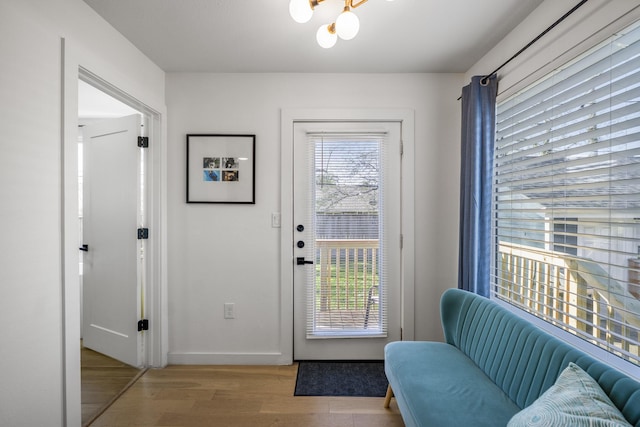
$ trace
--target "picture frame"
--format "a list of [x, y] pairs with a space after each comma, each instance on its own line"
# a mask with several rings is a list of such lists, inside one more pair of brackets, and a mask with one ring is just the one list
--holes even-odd
[[186, 134], [186, 203], [222, 203], [255, 204], [255, 135], [249, 134]]

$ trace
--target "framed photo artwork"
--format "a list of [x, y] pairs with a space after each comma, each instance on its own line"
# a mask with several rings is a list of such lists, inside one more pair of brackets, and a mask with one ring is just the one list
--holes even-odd
[[255, 204], [255, 135], [205, 134], [187, 134], [187, 203], [230, 203]]

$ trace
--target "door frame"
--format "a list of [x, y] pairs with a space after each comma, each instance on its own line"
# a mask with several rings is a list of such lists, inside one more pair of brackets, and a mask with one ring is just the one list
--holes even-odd
[[348, 109], [281, 109], [281, 203], [280, 207], [281, 223], [280, 237], [281, 281], [281, 339], [282, 359], [288, 363], [293, 363], [294, 312], [293, 307], [293, 289], [294, 285], [293, 268], [294, 253], [293, 236], [293, 173], [294, 123], [299, 121], [310, 122], [335, 122], [346, 121], [397, 122], [401, 123], [402, 168], [401, 191], [401, 231], [403, 238], [403, 249], [401, 259], [400, 310], [401, 334], [403, 340], [413, 340], [415, 333], [414, 296], [415, 292], [414, 277], [414, 214], [415, 210], [414, 187], [415, 166], [414, 161], [415, 134], [414, 127], [414, 111], [409, 109], [383, 109], [352, 108]]
[[63, 329], [63, 401], [64, 425], [81, 425], [80, 354], [80, 306], [78, 236], [77, 224], [78, 218], [78, 81], [82, 80], [137, 110], [148, 119], [147, 135], [150, 141], [147, 156], [146, 218], [149, 230], [149, 240], [145, 254], [146, 276], [144, 285], [145, 305], [145, 318], [149, 319], [150, 329], [145, 332], [145, 365], [149, 367], [163, 367], [167, 365], [168, 349], [167, 304], [166, 237], [166, 129], [162, 114], [83, 67], [77, 60], [76, 49], [69, 49], [65, 39], [61, 39], [62, 65], [62, 77], [61, 94], [63, 114], [61, 120], [61, 186], [62, 190], [61, 211], [62, 256], [61, 260]]

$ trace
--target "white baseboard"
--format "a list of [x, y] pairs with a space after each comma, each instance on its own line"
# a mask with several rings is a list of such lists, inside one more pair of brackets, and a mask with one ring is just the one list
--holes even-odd
[[281, 353], [212, 353], [196, 352], [174, 353], [168, 353], [168, 364], [179, 365], [288, 365], [292, 363], [292, 360]]

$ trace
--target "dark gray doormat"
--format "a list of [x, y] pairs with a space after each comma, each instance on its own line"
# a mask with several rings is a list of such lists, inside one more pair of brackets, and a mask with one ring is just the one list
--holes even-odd
[[386, 393], [388, 382], [384, 372], [384, 361], [299, 361], [295, 391], [294, 396], [347, 396], [370, 397], [384, 397]]

